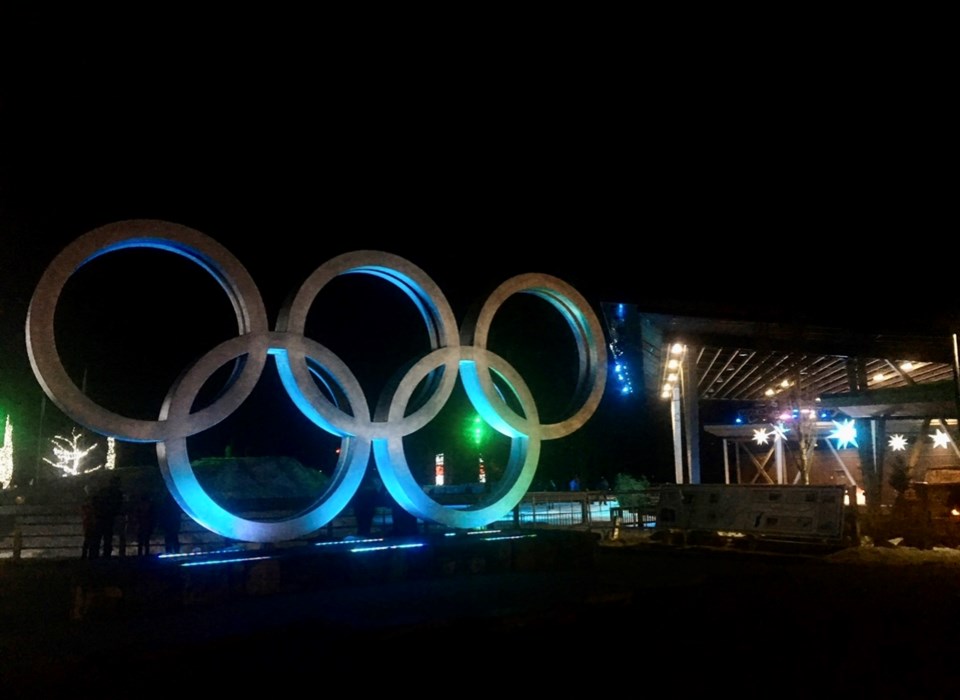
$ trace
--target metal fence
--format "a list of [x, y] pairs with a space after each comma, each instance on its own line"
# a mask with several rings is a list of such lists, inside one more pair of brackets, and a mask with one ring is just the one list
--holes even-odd
[[[566, 528], [653, 527], [656, 492], [651, 490], [642, 494], [643, 507], [631, 506], [638, 494], [617, 496], [610, 492], [589, 491], [579, 492], [529, 492], [517, 506], [499, 522], [504, 527], [532, 528], [549, 527]], [[82, 554], [83, 534], [79, 504], [44, 505], [18, 504], [0, 506], [0, 558], [77, 558]], [[202, 552], [241, 544], [209, 531], [183, 514], [179, 538], [182, 552]], [[115, 528], [114, 553], [119, 556], [135, 556], [137, 552], [136, 526], [122, 515]], [[340, 539], [356, 533], [356, 519], [348, 507], [311, 539]], [[390, 508], [377, 508], [370, 533], [375, 536], [389, 534], [394, 526]], [[290, 514], [277, 511], [242, 512], [243, 517], [266, 520]], [[158, 529], [150, 539], [150, 554], [164, 552], [164, 536]], [[440, 525], [420, 522], [419, 529], [425, 532], [446, 529]]]
[[510, 519], [518, 527], [554, 526], [559, 527], [608, 527], [616, 523], [623, 527], [652, 527], [655, 521], [655, 505], [658, 498], [654, 489], [642, 493], [628, 494], [616, 494], [604, 491], [564, 492], [529, 492], [506, 520]]

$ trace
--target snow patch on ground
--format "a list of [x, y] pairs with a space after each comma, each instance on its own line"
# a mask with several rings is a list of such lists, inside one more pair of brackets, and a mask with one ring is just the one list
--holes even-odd
[[838, 563], [857, 563], [895, 565], [937, 564], [956, 566], [960, 566], [960, 549], [941, 547], [935, 547], [928, 549], [898, 546], [876, 546], [868, 544], [857, 547], [851, 547], [826, 556], [826, 560]]

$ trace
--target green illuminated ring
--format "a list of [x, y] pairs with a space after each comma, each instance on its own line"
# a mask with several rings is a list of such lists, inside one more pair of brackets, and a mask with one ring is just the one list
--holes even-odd
[[[517, 372], [502, 358], [487, 350], [465, 347], [438, 349], [413, 365], [403, 378], [386, 411], [387, 426], [403, 415], [413, 390], [432, 369], [459, 359], [461, 374], [469, 398], [483, 419], [512, 439], [510, 456], [504, 474], [492, 492], [473, 505], [460, 509], [451, 508], [438, 503], [429, 497], [417, 483], [405, 458], [402, 436], [399, 431], [391, 431], [388, 438], [373, 440], [373, 449], [379, 474], [385, 486], [397, 502], [408, 512], [421, 518], [455, 528], [472, 528], [481, 527], [502, 518], [520, 502], [533, 480], [539, 459], [541, 441], [537, 409], [529, 388]], [[495, 410], [486, 397], [469, 378], [480, 356], [484, 366], [495, 370], [515, 395], [526, 415], [530, 432], [521, 434], [496, 416]]]

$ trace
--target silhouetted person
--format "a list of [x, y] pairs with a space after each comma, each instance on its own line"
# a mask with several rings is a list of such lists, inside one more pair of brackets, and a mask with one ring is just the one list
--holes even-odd
[[97, 491], [94, 500], [94, 513], [96, 533], [96, 545], [104, 559], [112, 556], [114, 531], [123, 507], [123, 493], [121, 488], [119, 476], [113, 476], [108, 483]]
[[373, 521], [377, 506], [381, 504], [383, 486], [378, 476], [367, 473], [352, 500], [352, 506], [357, 526], [357, 535], [365, 537], [371, 535]]
[[99, 534], [96, 525], [95, 500], [94, 495], [87, 493], [81, 505], [81, 520], [83, 536], [81, 559], [91, 559], [99, 557]]
[[144, 492], [140, 496], [135, 506], [135, 521], [137, 544], [137, 556], [149, 556], [150, 542], [155, 526], [155, 518], [154, 505], [153, 501], [148, 493]]
[[167, 554], [179, 553], [180, 549], [179, 535], [181, 526], [181, 508], [169, 490], [164, 496], [159, 507], [158, 518], [158, 524], [164, 536], [164, 549]]
[[403, 536], [415, 535], [419, 533], [417, 517], [409, 513], [399, 504], [395, 500], [391, 499], [392, 527], [392, 534]]

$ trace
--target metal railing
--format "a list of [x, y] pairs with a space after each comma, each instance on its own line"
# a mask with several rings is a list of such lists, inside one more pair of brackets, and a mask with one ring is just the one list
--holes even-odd
[[[613, 492], [590, 491], [576, 492], [529, 492], [516, 507], [500, 521], [502, 525], [521, 528], [608, 528], [616, 524], [621, 527], [653, 527], [656, 492], [652, 489], [642, 494], [644, 507], [630, 506], [630, 494], [621, 501]], [[0, 505], [0, 559], [39, 558], [79, 558], [82, 552], [83, 534], [80, 510], [77, 504], [42, 505], [38, 504]], [[209, 531], [183, 514], [179, 536], [181, 552], [202, 552], [240, 544]], [[113, 551], [115, 556], [137, 556], [137, 540], [134, 523], [121, 515], [114, 530]], [[308, 541], [341, 539], [356, 533], [356, 519], [348, 507]], [[373, 536], [391, 533], [393, 523], [390, 508], [376, 508], [371, 530]], [[164, 552], [164, 535], [158, 528], [151, 537], [149, 553], [155, 554]], [[244, 517], [255, 519], [270, 519], [290, 514], [279, 511], [243, 512]], [[421, 522], [417, 525], [422, 532], [444, 530], [444, 526]]]
[[641, 493], [619, 494], [607, 491], [559, 492], [528, 492], [509, 517], [517, 527], [538, 527], [543, 526], [560, 527], [601, 528], [610, 527], [618, 517], [620, 527], [651, 527], [655, 521], [655, 509], [659, 494], [653, 489]]

